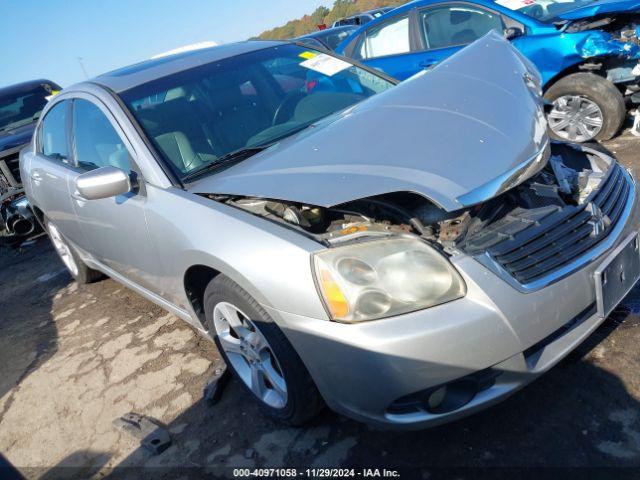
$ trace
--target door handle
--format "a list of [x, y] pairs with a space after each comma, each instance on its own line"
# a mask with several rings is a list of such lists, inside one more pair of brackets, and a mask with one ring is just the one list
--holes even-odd
[[39, 185], [42, 179], [41, 175], [37, 172], [31, 172], [30, 177], [34, 184]]
[[79, 193], [75, 192], [70, 195], [72, 199], [76, 200], [79, 203], [85, 203], [87, 200], [80, 195]]
[[425, 60], [418, 63], [419, 67], [425, 69], [431, 68], [437, 61], [433, 60], [429, 59], [431, 60]]

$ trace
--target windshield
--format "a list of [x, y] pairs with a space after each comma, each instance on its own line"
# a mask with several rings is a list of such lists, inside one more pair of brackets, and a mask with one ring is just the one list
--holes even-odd
[[594, 3], [596, 0], [504, 0], [496, 0], [496, 3], [505, 7], [519, 12], [541, 21], [546, 22], [553, 21], [557, 16], [569, 11]]
[[318, 120], [350, 106], [393, 86], [390, 81], [336, 58], [314, 50], [294, 45], [285, 45], [260, 50], [204, 65], [161, 78], [124, 92], [121, 97], [166, 162], [180, 178], [184, 178], [194, 171], [211, 171], [207, 166], [218, 161], [223, 162], [231, 154], [246, 149], [264, 146], [297, 132]]
[[47, 101], [47, 98], [51, 93], [50, 89], [46, 90], [44, 86], [39, 86], [30, 90], [18, 92], [6, 96], [0, 97], [0, 131], [8, 131], [32, 123], [37, 120]]

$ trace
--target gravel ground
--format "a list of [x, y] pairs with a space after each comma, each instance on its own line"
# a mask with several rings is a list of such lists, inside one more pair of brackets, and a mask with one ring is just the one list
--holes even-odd
[[[0, 251], [0, 453], [25, 476], [51, 478], [57, 475], [87, 477], [134, 473], [137, 479], [149, 473], [123, 467], [175, 467], [188, 474], [190, 467], [214, 473], [229, 473], [226, 467], [351, 466], [407, 468], [416, 467], [530, 467], [619, 466], [640, 467], [640, 350], [640, 286], [635, 289], [620, 307], [586, 342], [548, 374], [498, 406], [467, 419], [419, 433], [380, 432], [327, 411], [306, 428], [285, 428], [265, 418], [236, 381], [230, 381], [219, 404], [209, 407], [202, 399], [202, 390], [220, 356], [210, 342], [197, 336], [185, 323], [111, 280], [80, 287], [71, 281], [45, 236], [26, 243], [19, 251]], [[150, 416], [168, 427], [174, 444], [157, 457], [141, 448], [138, 440], [113, 426], [113, 420], [132, 410]], [[606, 144], [627, 165], [640, 171], [639, 139], [626, 135]], [[152, 476], [173, 476], [174, 471], [156, 468]]]

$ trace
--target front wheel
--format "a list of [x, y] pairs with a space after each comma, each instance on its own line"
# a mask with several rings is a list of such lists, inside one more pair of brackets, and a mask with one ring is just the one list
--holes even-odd
[[234, 374], [258, 402], [261, 407], [269, 416], [289, 425], [299, 425], [313, 418], [323, 407], [323, 402], [316, 387], [301, 360], [283, 333], [266, 312], [252, 297], [233, 281], [223, 275], [219, 275], [210, 282], [204, 294], [204, 303], [207, 325], [223, 358]]
[[586, 142], [594, 140], [607, 140], [613, 137], [621, 128], [625, 118], [626, 112], [623, 96], [613, 83], [604, 78], [592, 73], [575, 73], [562, 78], [551, 86], [544, 95], [545, 99], [552, 103], [552, 108], [547, 117], [550, 135], [556, 139], [574, 142]]

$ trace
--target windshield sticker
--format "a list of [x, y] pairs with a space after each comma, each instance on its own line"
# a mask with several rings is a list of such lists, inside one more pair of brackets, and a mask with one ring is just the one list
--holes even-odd
[[495, 4], [496, 3], [502, 6], [511, 10], [518, 10], [525, 7], [535, 4], [537, 0], [496, 0]]
[[300, 65], [304, 67], [328, 76], [332, 76], [352, 66], [350, 63], [344, 61], [326, 54], [319, 54], [314, 57], [303, 62]]
[[300, 52], [299, 57], [306, 59], [310, 59], [315, 57], [316, 55], [317, 57], [317, 53], [312, 52], [308, 51], [305, 51], [301, 53]]
[[49, 101], [60, 92], [57, 90], [51, 90], [50, 92], [51, 94], [47, 96], [45, 96], [45, 100], [48, 101]]

